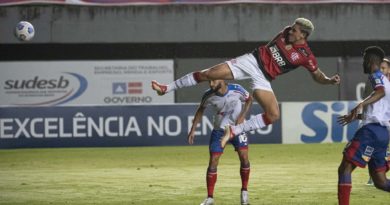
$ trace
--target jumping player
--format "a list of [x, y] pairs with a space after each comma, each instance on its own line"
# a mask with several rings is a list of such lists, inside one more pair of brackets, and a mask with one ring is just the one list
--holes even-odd
[[369, 74], [369, 78], [373, 88], [373, 92], [353, 109], [351, 110], [350, 114], [339, 117], [339, 124], [346, 125], [359, 117], [359, 113], [363, 110], [362, 119], [362, 127], [358, 129], [353, 138], [344, 149], [342, 161], [338, 169], [338, 199], [339, 205], [349, 205], [350, 194], [352, 186], [351, 174], [357, 166], [364, 168], [368, 164], [369, 173], [373, 180], [375, 187], [385, 191], [390, 192], [390, 181], [386, 177], [386, 173], [389, 168], [386, 159], [385, 159], [389, 141], [389, 135], [388, 131], [390, 116], [390, 82], [379, 69], [385, 55], [383, 49], [374, 46], [364, 49], [363, 62], [364, 73]]
[[[195, 131], [197, 124], [201, 121], [205, 108], [210, 105], [214, 110], [214, 127], [210, 137], [209, 148], [210, 153], [209, 164], [207, 170], [207, 175], [206, 179], [207, 187], [207, 197], [200, 205], [210, 205], [214, 204], [213, 193], [217, 178], [217, 168], [221, 154], [223, 153], [224, 149], [220, 147], [220, 140], [224, 132], [224, 125], [242, 123], [252, 103], [252, 98], [244, 88], [237, 84], [228, 84], [223, 80], [214, 80], [209, 81], [210, 89], [206, 91], [198, 108], [195, 115], [191, 129], [188, 135], [188, 143], [193, 145], [195, 137]], [[242, 183], [241, 194], [241, 204], [245, 205], [249, 204], [249, 200], [247, 187], [250, 173], [250, 165], [248, 157], [248, 142], [245, 134], [241, 134], [231, 142], [238, 154], [240, 161], [240, 174]], [[242, 104], [244, 101], [244, 107]]]
[[152, 88], [160, 95], [185, 87], [193, 86], [201, 82], [218, 79], [231, 80], [238, 80], [251, 78], [252, 84], [253, 95], [257, 102], [262, 106], [264, 113], [256, 115], [256, 117], [235, 126], [226, 125], [224, 137], [221, 141], [221, 146], [224, 147], [231, 137], [236, 136], [236, 134], [262, 128], [274, 122], [280, 118], [279, 106], [270, 82], [278, 76], [293, 70], [301, 66], [305, 67], [311, 74], [314, 80], [321, 84], [339, 84], [340, 79], [337, 74], [329, 78], [318, 68], [316, 59], [309, 47], [307, 43], [307, 39], [314, 29], [312, 22], [304, 18], [297, 18], [291, 26], [287, 26], [266, 45], [260, 46], [250, 53], [245, 54], [236, 58], [204, 70], [190, 73], [169, 84], [164, 85], [152, 80]]
[[[390, 60], [386, 58], [384, 58], [382, 64], [381, 62], [380, 68], [381, 72], [386, 76], [389, 81], [390, 79]], [[373, 89], [370, 84], [370, 82], [366, 82], [365, 87], [364, 97], [368, 97], [369, 93], [370, 93], [374, 90]], [[369, 177], [367, 184], [368, 185], [374, 185], [374, 184], [371, 177]], [[387, 154], [387, 160], [390, 165], [390, 152], [388, 149]]]

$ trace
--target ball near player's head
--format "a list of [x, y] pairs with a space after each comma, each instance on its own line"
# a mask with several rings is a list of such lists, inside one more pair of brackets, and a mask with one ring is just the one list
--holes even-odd
[[15, 30], [15, 36], [19, 39], [17, 40], [24, 41], [28, 41], [32, 40], [35, 34], [35, 30], [33, 25], [29, 22], [25, 21], [21, 21], [16, 25]]

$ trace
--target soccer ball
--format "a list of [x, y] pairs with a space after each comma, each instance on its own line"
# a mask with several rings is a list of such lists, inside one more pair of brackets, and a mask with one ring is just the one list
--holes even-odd
[[32, 24], [26, 21], [20, 21], [17, 25], [15, 29], [15, 34], [18, 39], [22, 41], [27, 41], [31, 40], [34, 36], [35, 32], [34, 28]]

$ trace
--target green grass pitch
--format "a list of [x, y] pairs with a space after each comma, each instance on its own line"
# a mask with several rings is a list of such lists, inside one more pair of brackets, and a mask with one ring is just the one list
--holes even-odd
[[[205, 177], [208, 160], [208, 146], [187, 146], [173, 147], [160, 147], [93, 148], [39, 149], [24, 149], [0, 150], [0, 204], [26, 204], [30, 205], [61, 204], [111, 204], [164, 205], [186, 205], [199, 204], [206, 197]], [[344, 144], [335, 144], [275, 145], [250, 145], [251, 175], [249, 185], [250, 203], [256, 205], [337, 205], [337, 170]], [[239, 166], [238, 157], [231, 147], [227, 147], [218, 167], [218, 178], [215, 190], [216, 205], [234, 205], [239, 204], [240, 187]], [[351, 197], [351, 205], [390, 205], [390, 194], [365, 185], [368, 178], [366, 169], [357, 169], [353, 174], [353, 187]]]

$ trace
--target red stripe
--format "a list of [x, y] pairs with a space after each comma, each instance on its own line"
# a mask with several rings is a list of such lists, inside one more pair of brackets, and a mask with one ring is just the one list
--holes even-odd
[[128, 87], [142, 87], [142, 82], [129, 82], [128, 85]]
[[130, 94], [141, 94], [142, 93], [142, 89], [129, 89], [128, 92]]
[[265, 124], [266, 125], [272, 124], [271, 123], [271, 121], [268, 116], [264, 113], [262, 115], [263, 120]]
[[366, 165], [359, 162], [353, 159], [353, 158], [358, 150], [359, 146], [360, 146], [360, 142], [353, 140], [347, 149], [344, 155], [345, 159], [346, 160], [351, 163], [358, 167], [365, 168]]
[[212, 152], [212, 154], [211, 152], [212, 156], [218, 156], [223, 154], [223, 152]]

